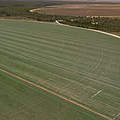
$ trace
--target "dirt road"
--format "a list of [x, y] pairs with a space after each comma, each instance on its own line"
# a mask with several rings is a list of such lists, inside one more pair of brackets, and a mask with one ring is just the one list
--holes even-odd
[[103, 114], [97, 112], [88, 107], [81, 104], [73, 100], [69, 99], [68, 98], [61, 95], [55, 92], [43, 87], [44, 86], [39, 85], [29, 81], [29, 80], [24, 79], [21, 77], [17, 76], [17, 75], [7, 71], [1, 68], [0, 67], [0, 71], [1, 71], [9, 75], [10, 76], [11, 76], [25, 82], [33, 86], [41, 89], [45, 91], [58, 97], [64, 100], [76, 105], [80, 107], [93, 113], [101, 117], [106, 119], [107, 120], [111, 120], [113, 119]]

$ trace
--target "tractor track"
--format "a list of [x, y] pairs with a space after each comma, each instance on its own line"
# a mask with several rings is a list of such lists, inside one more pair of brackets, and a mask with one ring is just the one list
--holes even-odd
[[19, 76], [17, 76], [17, 75], [7, 71], [8, 70], [5, 70], [0, 67], [0, 71], [1, 71], [9, 75], [10, 76], [11, 76], [25, 82], [26, 83], [27, 83], [33, 86], [41, 89], [45, 91], [58, 97], [68, 102], [78, 106], [82, 108], [95, 114], [107, 120], [113, 120], [113, 119], [101, 113], [97, 112], [86, 106], [75, 101], [68, 98], [57, 93], [42, 86], [34, 83]]

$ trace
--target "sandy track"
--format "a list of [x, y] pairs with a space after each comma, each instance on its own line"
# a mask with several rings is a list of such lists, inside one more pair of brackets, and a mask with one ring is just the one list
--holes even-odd
[[7, 71], [1, 68], [0, 67], [0, 71], [1, 71], [9, 75], [10, 76], [11, 76], [25, 82], [33, 86], [41, 89], [45, 91], [58, 97], [64, 100], [76, 105], [80, 107], [93, 113], [101, 117], [106, 119], [107, 120], [111, 120], [113, 119], [103, 114], [97, 112], [88, 107], [81, 104], [73, 100], [69, 99], [68, 98], [61, 95], [53, 91], [43, 87], [44, 86], [41, 86], [30, 81], [22, 78], [22, 77], [17, 76], [17, 75]]
[[60, 23], [57, 19], [56, 22], [56, 23], [60, 25], [70, 27], [74, 28], [78, 28], [86, 30], [88, 30], [101, 33], [112, 36], [118, 38], [120, 38], [120, 36], [119, 36], [109, 33], [98, 30], [90, 29], [79, 27], [69, 25]]

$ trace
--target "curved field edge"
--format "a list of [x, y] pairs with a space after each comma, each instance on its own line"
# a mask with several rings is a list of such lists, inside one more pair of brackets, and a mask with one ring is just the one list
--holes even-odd
[[0, 19], [1, 20], [15, 21], [31, 22], [40, 23], [47, 24], [56, 24], [57, 22], [58, 25], [62, 25], [68, 27], [79, 28], [80, 29], [87, 30], [100, 33], [107, 35], [114, 36], [112, 37], [120, 38], [120, 36], [119, 36], [115, 34], [110, 33], [98, 30], [86, 28], [73, 26], [71, 25], [64, 24], [59, 22], [59, 20], [55, 20], [57, 21], [55, 23], [53, 22], [54, 23], [50, 22], [46, 22], [42, 21], [44, 22], [41, 21], [29, 20], [24, 20], [20, 19], [22, 20], [10, 19]]
[[88, 120], [92, 119], [93, 120], [104, 120], [104, 119], [92, 113], [74, 105], [55, 96], [41, 89], [35, 87], [30, 84], [24, 82], [11, 76], [10, 76], [4, 72], [1, 72], [0, 70], [0, 116], [1, 120], [11, 120], [15, 119], [26, 120], [41, 120], [43, 119], [48, 120], [52, 120], [52, 119], [56, 120], [60, 119], [61, 120], [67, 119], [72, 120], [84, 120], [82, 119]]
[[48, 24], [53, 24], [58, 23], [56, 24], [61, 25], [63, 26], [75, 28], [80, 29], [87, 30], [100, 33], [111, 36], [118, 38], [120, 38], [120, 36], [110, 33], [98, 30], [86, 28], [73, 26], [71, 25], [64, 24], [59, 22], [59, 20], [55, 20], [57, 21], [55, 23], [53, 22], [54, 23], [50, 22], [46, 22], [42, 21], [44, 22], [41, 21], [29, 20], [22, 20], [8, 19], [0, 19], [1, 20], [15, 21], [31, 22], [39, 23]]
[[[117, 84], [119, 76], [118, 71], [119, 65], [119, 61], [116, 67], [116, 60], [120, 61], [119, 60], [119, 39], [116, 39], [110, 36], [108, 37], [105, 35], [91, 34], [94, 32], [90, 32], [89, 37], [85, 36], [89, 32], [81, 31], [73, 31], [73, 29], [66, 28], [61, 26], [59, 27], [52, 25], [48, 25], [46, 26], [42, 24], [37, 25], [39, 24], [16, 22], [14, 25], [12, 22], [5, 24], [7, 26], [1, 30], [1, 65], [5, 67], [10, 71], [14, 73], [17, 72], [21, 76], [25, 76], [29, 77], [38, 84], [42, 84], [46, 79], [48, 84], [44, 83], [50, 87], [55, 87], [51, 89], [53, 89], [66, 94], [69, 96], [69, 93], [66, 93], [64, 87], [70, 84], [68, 91], [71, 89], [74, 94], [74, 92], [71, 88], [73, 84], [73, 87], [77, 87], [76, 92], [79, 93], [83, 92], [77, 100], [80, 100], [85, 97], [82, 102], [86, 102], [86, 94], [83, 96], [86, 90], [90, 92], [89, 95], [94, 95], [102, 89], [102, 93], [93, 99], [89, 98], [94, 102], [100, 99], [105, 102], [107, 99], [111, 98], [110, 96], [111, 94], [113, 98], [109, 101], [109, 105], [115, 106], [119, 104], [117, 96], [119, 96], [119, 84]], [[111, 63], [112, 60], [115, 65], [111, 70], [109, 74], [108, 73], [109, 71], [105, 71], [104, 76], [103, 76], [98, 68], [103, 64], [102, 68], [106, 63], [106, 62]], [[113, 75], [112, 79], [105, 78], [105, 76], [107, 73], [109, 76], [113, 70], [117, 72], [112, 74]], [[79, 78], [88, 79], [88, 83], [83, 83], [80, 85]], [[76, 59], [72, 59], [71, 58], [71, 54], [75, 58], [78, 53], [77, 59], [80, 57], [80, 61], [76, 63]], [[50, 86], [52, 79], [57, 80], [52, 85], [54, 86]], [[81, 61], [84, 60], [89, 59], [88, 64], [87, 66], [85, 61]], [[116, 114], [119, 113], [119, 108], [114, 111]], [[94, 39], [102, 40], [102, 44]], [[116, 101], [115, 104], [111, 103], [112, 99]], [[19, 25], [19, 27], [15, 28], [18, 23], [22, 25]], [[102, 78], [98, 78], [100, 77], [95, 75], [100, 74]], [[116, 79], [115, 84], [111, 81]], [[64, 81], [64, 84], [59, 83], [60, 81]], [[91, 35], [98, 35], [100, 38]], [[81, 91], [77, 92], [80, 88], [82, 88]], [[75, 34], [73, 38], [71, 33]], [[89, 64], [91, 66], [88, 70], [88, 66]], [[88, 86], [86, 87], [84, 86], [82, 87], [82, 84]], [[73, 97], [76, 99], [74, 95], [72, 95], [71, 98]], [[108, 40], [105, 39], [109, 39], [110, 42], [108, 44]], [[106, 106], [104, 110], [108, 110]], [[86, 39], [90, 39], [87, 42]], [[87, 71], [90, 74], [86, 74]], [[48, 80], [48, 78], [53, 78], [51, 79]], [[84, 54], [79, 54], [82, 52]], [[107, 56], [107, 61], [105, 60]], [[81, 83], [85, 81], [80, 81]], [[98, 110], [100, 108], [97, 108], [97, 112]], [[92, 56], [96, 56], [95, 58]], [[97, 77], [97, 81], [95, 80]], [[80, 86], [78, 86], [78, 82]], [[62, 54], [59, 53], [62, 52]], [[42, 75], [45, 74], [45, 76]], [[90, 79], [87, 78], [90, 77]], [[104, 40], [104, 45], [103, 43]]]
[[78, 27], [74, 26], [61, 23], [57, 20], [56, 19], [56, 23], [60, 25], [64, 25], [63, 26], [76, 28], [87, 30], [100, 33], [107, 35], [114, 36], [112, 37], [120, 38], [120, 36], [110, 33], [98, 30], [86, 28]]

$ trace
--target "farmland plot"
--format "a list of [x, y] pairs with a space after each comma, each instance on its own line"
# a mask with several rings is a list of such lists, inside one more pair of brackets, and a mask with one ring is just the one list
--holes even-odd
[[[7, 21], [0, 21], [0, 68], [6, 70], [30, 81], [36, 84], [44, 86], [46, 88], [86, 106], [102, 114], [114, 119], [119, 119], [120, 107], [120, 39], [114, 37], [91, 31], [74, 28], [71, 28], [63, 26], [44, 23], [37, 23], [21, 21]], [[91, 117], [92, 120], [94, 119]]]
[[89, 118], [92, 118], [94, 120], [98, 119], [99, 120], [105, 120], [100, 117], [90, 112], [80, 108], [57, 97], [45, 92], [46, 91], [41, 90], [23, 82], [2, 72], [0, 72], [1, 77], [0, 78], [0, 119], [3, 120], [41, 120], [45, 119], [46, 120], [62, 120], [66, 119], [73, 120], [82, 120], [84, 119], [89, 120]]
[[42, 8], [33, 9], [32, 12], [36, 12], [42, 14], [58, 15], [73, 16], [102, 16], [106, 17], [104, 16], [109, 17], [120, 17], [120, 5], [119, 3], [115, 4], [108, 3], [106, 4], [94, 4], [96, 3], [90, 4], [86, 4], [86, 3], [84, 4], [74, 4], [58, 5], [50, 6]]

